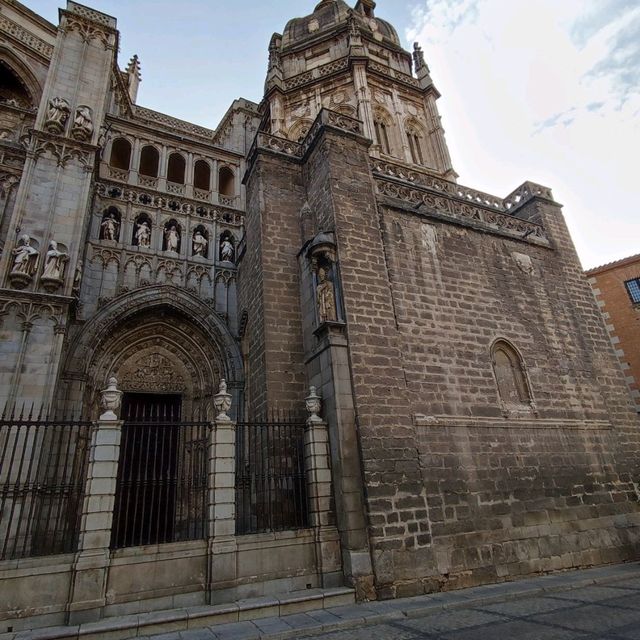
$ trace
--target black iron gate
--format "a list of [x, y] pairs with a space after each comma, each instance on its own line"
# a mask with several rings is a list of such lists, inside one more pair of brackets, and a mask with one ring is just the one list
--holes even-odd
[[122, 432], [111, 543], [111, 548], [117, 548], [205, 538], [206, 532], [207, 464], [207, 448], [209, 423], [180, 421], [181, 397], [177, 395], [124, 394], [122, 412], [124, 422]]
[[308, 526], [308, 512], [304, 456], [304, 421], [273, 416], [269, 419], [238, 423], [236, 434], [236, 534], [243, 534], [303, 528]]
[[92, 424], [88, 421], [44, 418], [22, 415], [8, 417], [4, 414], [0, 420], [0, 560], [74, 552], [77, 546], [82, 511]]

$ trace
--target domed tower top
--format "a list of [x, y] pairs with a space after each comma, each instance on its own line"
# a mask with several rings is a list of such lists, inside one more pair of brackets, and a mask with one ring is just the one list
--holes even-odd
[[320, 0], [311, 14], [290, 20], [281, 34], [273, 34], [269, 47], [269, 65], [262, 108], [268, 113], [264, 121], [269, 133], [295, 141], [302, 141], [321, 108], [327, 108], [363, 121], [365, 135], [372, 140], [371, 154], [377, 157], [385, 156], [403, 162], [420, 165], [450, 179], [455, 179], [435, 104], [439, 95], [431, 79], [428, 67], [419, 48], [412, 54], [402, 48], [397, 32], [388, 22], [376, 16], [374, 0], [358, 0], [352, 8], [345, 0]]
[[400, 42], [397, 32], [389, 23], [375, 16], [374, 12], [376, 4], [371, 0], [359, 0], [354, 9], [350, 8], [344, 0], [322, 0], [316, 6], [313, 13], [301, 18], [294, 18], [286, 24], [282, 37], [282, 44], [283, 48], [300, 45], [309, 40], [314, 39], [340, 26], [345, 27], [351, 16], [357, 21], [359, 28], [382, 37], [395, 46], [400, 47]]

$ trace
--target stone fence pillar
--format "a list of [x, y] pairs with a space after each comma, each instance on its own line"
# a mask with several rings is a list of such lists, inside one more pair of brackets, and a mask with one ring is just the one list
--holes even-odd
[[102, 391], [101, 405], [104, 411], [92, 430], [89, 458], [81, 520], [78, 550], [73, 568], [72, 584], [68, 608], [68, 624], [75, 625], [100, 619], [105, 602], [106, 584], [109, 562], [111, 532], [115, 497], [122, 423], [118, 418], [122, 394], [117, 388], [116, 378], [111, 378], [106, 389]]
[[237, 548], [235, 532], [236, 526], [235, 493], [236, 437], [236, 425], [227, 414], [231, 406], [231, 394], [227, 393], [227, 386], [224, 378], [220, 384], [219, 391], [214, 397], [214, 404], [217, 414], [210, 430], [208, 452], [208, 493], [209, 561], [208, 565], [207, 598], [210, 604], [218, 603], [216, 592], [224, 588], [228, 599], [229, 590], [236, 586], [237, 569], [236, 556]]
[[339, 535], [334, 520], [332, 508], [332, 483], [330, 462], [329, 438], [327, 425], [318, 414], [321, 408], [321, 399], [316, 393], [316, 389], [312, 386], [306, 400], [306, 406], [309, 413], [305, 430], [304, 447], [304, 459], [307, 488], [309, 516], [309, 526], [314, 529], [316, 552], [317, 570], [323, 587], [335, 586], [341, 582], [341, 557]]

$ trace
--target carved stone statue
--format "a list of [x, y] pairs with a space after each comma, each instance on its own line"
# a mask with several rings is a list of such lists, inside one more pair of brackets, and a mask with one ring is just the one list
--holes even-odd
[[34, 273], [36, 269], [36, 261], [38, 257], [38, 250], [31, 246], [31, 238], [25, 233], [19, 240], [20, 244], [13, 250], [13, 267], [10, 274], [20, 274], [30, 278]]
[[77, 292], [80, 290], [80, 286], [82, 277], [83, 267], [83, 262], [80, 258], [76, 265], [73, 282], [73, 290]]
[[64, 98], [58, 97], [54, 97], [49, 102], [49, 104], [44, 125], [45, 129], [52, 133], [59, 134], [63, 133], [70, 114], [70, 108], [69, 104]]
[[178, 231], [175, 225], [173, 225], [165, 230], [166, 251], [169, 251], [177, 253], [179, 248], [180, 236]]
[[71, 136], [76, 139], [82, 141], [86, 141], [90, 140], [94, 129], [92, 121], [92, 111], [87, 105], [80, 105], [76, 110], [75, 116], [71, 130]]
[[203, 257], [206, 256], [206, 250], [208, 243], [207, 239], [203, 235], [200, 230], [196, 229], [193, 236], [192, 245], [192, 252], [194, 256], [199, 256]]
[[318, 269], [318, 284], [316, 290], [316, 300], [318, 311], [319, 322], [322, 323], [328, 321], [336, 321], [337, 317], [336, 312], [335, 297], [333, 285], [326, 277], [326, 270], [322, 267]]
[[150, 247], [151, 231], [149, 224], [146, 220], [144, 220], [137, 224], [136, 233], [136, 238], [138, 246], [143, 247]]
[[43, 280], [54, 280], [61, 281], [64, 273], [64, 264], [68, 259], [68, 255], [64, 252], [59, 250], [56, 240], [52, 240], [49, 245], [49, 249], [46, 254], [42, 277]]
[[220, 251], [220, 256], [222, 261], [233, 262], [234, 256], [235, 251], [233, 245], [229, 239], [226, 235], [221, 242]]
[[103, 220], [101, 224], [102, 234], [102, 238], [106, 240], [113, 240], [117, 241], [119, 236], [119, 230], [120, 224], [113, 214], [109, 213], [107, 217]]

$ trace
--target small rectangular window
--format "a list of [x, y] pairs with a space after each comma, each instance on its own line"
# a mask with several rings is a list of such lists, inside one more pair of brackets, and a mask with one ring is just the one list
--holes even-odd
[[640, 278], [636, 278], [631, 280], [625, 281], [625, 285], [632, 302], [635, 303], [640, 303]]

